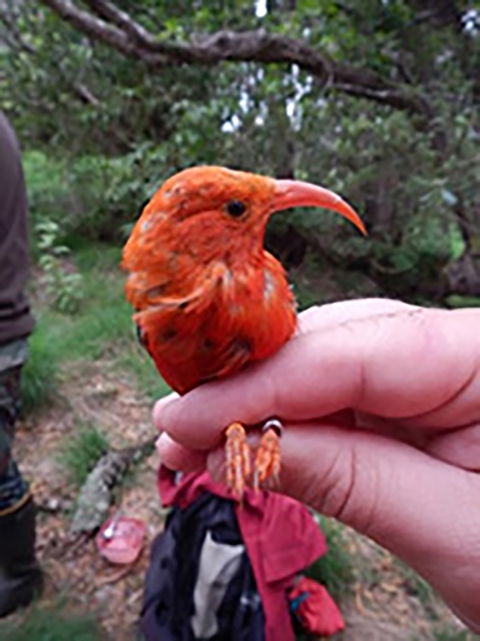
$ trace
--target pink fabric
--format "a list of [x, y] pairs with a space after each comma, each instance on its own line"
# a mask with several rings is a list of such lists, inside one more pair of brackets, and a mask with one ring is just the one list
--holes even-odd
[[158, 475], [158, 486], [163, 506], [173, 505], [185, 508], [203, 493], [207, 491], [236, 503], [235, 509], [240, 529], [252, 567], [263, 606], [266, 622], [265, 641], [295, 641], [286, 592], [294, 586], [296, 575], [327, 552], [326, 541], [314, 519], [303, 505], [283, 495], [262, 491], [247, 490], [241, 503], [228, 492], [224, 485], [213, 482], [207, 472], [184, 475], [176, 484], [175, 473], [161, 465]]
[[308, 594], [307, 598], [301, 601], [297, 611], [297, 615], [302, 623], [303, 628], [311, 634], [322, 637], [327, 636], [331, 636], [343, 630], [345, 626], [343, 618], [340, 611], [324, 586], [307, 577], [303, 576], [289, 593], [290, 600], [303, 597], [303, 595]]

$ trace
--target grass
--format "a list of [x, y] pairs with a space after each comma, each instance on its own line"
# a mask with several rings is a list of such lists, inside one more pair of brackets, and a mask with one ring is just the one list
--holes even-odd
[[45, 406], [54, 398], [58, 380], [58, 361], [56, 350], [49, 337], [44, 326], [38, 326], [29, 340], [29, 357], [22, 373], [22, 410], [24, 414], [29, 414]]
[[77, 363], [94, 360], [105, 359], [115, 372], [123, 372], [134, 379], [142, 391], [153, 400], [167, 393], [169, 388], [160, 377], [151, 360], [138, 343], [132, 320], [132, 310], [125, 299], [124, 290], [125, 274], [119, 269], [120, 248], [92, 244], [88, 246], [79, 245], [72, 255], [83, 278], [84, 297], [80, 308], [75, 315], [61, 314], [40, 303], [35, 312], [37, 319], [37, 328], [31, 339], [32, 355], [26, 374], [25, 397], [27, 408], [39, 407], [49, 399], [56, 385], [56, 369], [61, 368], [64, 375], [68, 376]]
[[458, 631], [447, 625], [443, 625], [433, 631], [433, 637], [435, 641], [472, 641], [476, 638], [480, 638], [467, 631]]
[[116, 361], [116, 366], [121, 370], [127, 371], [135, 377], [140, 388], [148, 397], [155, 400], [169, 393], [170, 388], [160, 376], [153, 362], [147, 353], [137, 344], [132, 345], [126, 345]]
[[65, 615], [60, 604], [44, 609], [34, 606], [27, 612], [26, 616], [19, 621], [10, 621], [0, 622], [0, 638], [5, 641], [105, 641], [106, 637], [92, 615], [77, 616]]
[[123, 290], [123, 278], [119, 272], [107, 272], [99, 273], [93, 271], [84, 273], [85, 301], [76, 315], [72, 316], [66, 316], [47, 309], [41, 319], [42, 324], [47, 325], [51, 340], [55, 342], [58, 354], [60, 360], [72, 359], [98, 359], [108, 352], [114, 342], [128, 341], [132, 332], [131, 309], [125, 300]]
[[76, 431], [66, 440], [64, 449], [60, 454], [59, 458], [73, 482], [78, 486], [82, 486], [90, 472], [94, 467], [99, 458], [109, 450], [109, 444], [107, 438], [94, 425], [88, 424], [83, 425], [79, 425]]
[[306, 575], [324, 585], [333, 597], [340, 600], [351, 593], [355, 577], [354, 567], [351, 556], [347, 549], [341, 526], [335, 521], [319, 515], [314, 515], [327, 539], [328, 548], [328, 552], [311, 566], [306, 573]]

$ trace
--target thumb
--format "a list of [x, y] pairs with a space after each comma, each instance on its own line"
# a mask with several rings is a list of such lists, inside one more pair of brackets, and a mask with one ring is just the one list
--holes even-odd
[[[478, 597], [480, 590], [480, 573], [472, 571], [480, 566], [480, 546], [478, 542], [480, 514], [471, 507], [480, 503], [480, 481], [476, 475], [446, 464], [404, 443], [391, 440], [380, 435], [311, 423], [287, 426], [282, 437], [282, 467], [279, 490], [307, 504], [326, 515], [337, 519], [371, 538], [413, 567], [440, 592], [443, 597], [465, 621], [476, 621], [479, 626]], [[219, 449], [209, 457], [209, 465], [219, 469]], [[460, 583], [454, 579], [461, 575]]]

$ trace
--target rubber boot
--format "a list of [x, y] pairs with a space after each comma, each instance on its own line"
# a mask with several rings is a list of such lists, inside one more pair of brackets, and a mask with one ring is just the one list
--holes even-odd
[[42, 573], [35, 556], [35, 506], [31, 496], [16, 508], [6, 510], [0, 513], [0, 617], [4, 617], [21, 607], [27, 606], [42, 589], [43, 585]]

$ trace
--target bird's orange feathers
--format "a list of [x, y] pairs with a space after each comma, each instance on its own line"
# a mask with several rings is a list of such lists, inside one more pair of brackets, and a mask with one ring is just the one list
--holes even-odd
[[310, 204], [334, 209], [365, 230], [354, 211], [335, 194], [317, 186], [291, 181], [277, 181], [267, 177], [215, 167], [198, 167], [183, 171], [166, 181], [145, 208], [124, 249], [123, 265], [130, 273], [126, 285], [127, 298], [136, 310], [135, 318], [142, 341], [152, 357], [160, 373], [172, 388], [183, 394], [203, 382], [233, 373], [249, 362], [266, 358], [278, 350], [294, 333], [296, 325], [295, 303], [281, 264], [262, 247], [267, 219], [274, 211], [292, 206]]
[[[144, 344], [151, 355], [160, 373], [172, 388], [183, 393], [203, 382], [232, 373], [249, 361], [266, 358], [279, 349], [295, 331], [296, 320], [294, 300], [281, 264], [263, 249], [263, 238], [274, 190], [274, 181], [268, 178], [211, 167], [202, 167], [184, 171], [166, 182], [145, 208], [125, 248], [123, 266], [131, 272], [126, 285], [127, 298], [137, 311], [135, 318]], [[241, 203], [247, 207], [237, 218], [228, 212], [229, 203]]]

